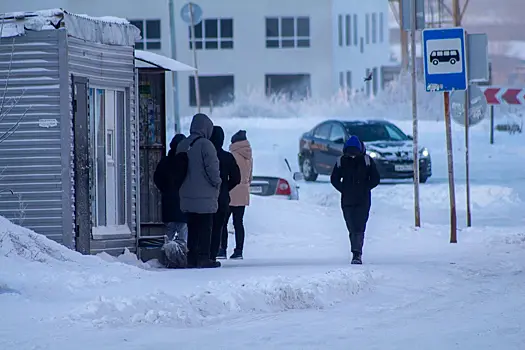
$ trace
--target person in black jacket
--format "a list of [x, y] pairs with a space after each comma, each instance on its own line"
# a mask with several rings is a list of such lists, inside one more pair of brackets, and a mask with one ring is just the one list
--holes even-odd
[[227, 223], [229, 211], [230, 197], [229, 192], [241, 182], [241, 175], [240, 170], [234, 157], [231, 153], [224, 150], [223, 147], [225, 137], [223, 129], [219, 126], [214, 126], [210, 140], [217, 150], [217, 155], [219, 159], [220, 175], [222, 181], [219, 194], [218, 203], [218, 209], [213, 218], [213, 225], [211, 243], [210, 259], [215, 261], [218, 258], [226, 258], [226, 251], [219, 251], [223, 228]]
[[364, 153], [363, 145], [357, 136], [351, 136], [349, 140], [345, 143], [343, 154], [334, 167], [331, 176], [331, 183], [341, 194], [341, 202], [343, 214], [349, 232], [351, 247], [351, 252], [353, 253], [352, 264], [362, 264], [362, 251], [364, 240], [364, 236], [371, 206], [371, 190], [377, 186], [380, 181], [380, 177], [373, 159]]
[[170, 142], [170, 149], [167, 156], [163, 157], [157, 166], [154, 176], [155, 183], [161, 193], [162, 203], [162, 220], [166, 224], [168, 240], [177, 239], [187, 244], [187, 218], [180, 208], [180, 200], [178, 191], [173, 188], [174, 184], [170, 180], [173, 173], [177, 171], [174, 164], [174, 158], [176, 153], [176, 149], [179, 143], [186, 138], [184, 134], [176, 134]]

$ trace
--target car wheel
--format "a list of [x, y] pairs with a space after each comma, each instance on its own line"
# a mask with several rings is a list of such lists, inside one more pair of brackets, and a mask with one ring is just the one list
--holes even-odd
[[438, 65], [439, 61], [436, 59], [435, 59], [432, 61], [433, 65]]
[[454, 65], [456, 62], [456, 60], [454, 59], [450, 59], [450, 63]]
[[305, 181], [311, 181], [309, 182], [316, 181], [318, 176], [318, 175], [313, 166], [312, 161], [310, 158], [305, 158], [302, 164], [301, 168]]
[[419, 182], [423, 184], [427, 182], [428, 178], [427, 176], [420, 176], [419, 178]]

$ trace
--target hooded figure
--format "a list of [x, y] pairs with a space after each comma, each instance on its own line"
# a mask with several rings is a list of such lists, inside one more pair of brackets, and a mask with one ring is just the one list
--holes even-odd
[[222, 148], [224, 143], [224, 130], [219, 126], [214, 126], [212, 135], [210, 139], [216, 148], [220, 166], [221, 185], [218, 202], [218, 210], [214, 215], [210, 256], [211, 260], [216, 260], [218, 253], [221, 258], [225, 258], [226, 252], [219, 252], [219, 248], [221, 240], [221, 236], [223, 229], [227, 224], [227, 219], [229, 210], [230, 198], [229, 192], [241, 182], [241, 175], [240, 170], [234, 157], [231, 153], [226, 151]]
[[181, 210], [188, 213], [211, 214], [215, 213], [218, 208], [218, 199], [221, 182], [219, 166], [219, 162], [216, 150], [210, 139], [213, 131], [213, 122], [204, 114], [199, 113], [194, 116], [190, 128], [190, 136], [178, 144], [177, 153], [187, 150], [188, 158], [188, 170], [186, 178], [180, 189], [180, 193]]
[[366, 155], [363, 147], [363, 143], [355, 136], [351, 136], [349, 140], [345, 143], [343, 154], [334, 167], [331, 176], [331, 183], [341, 194], [341, 204], [344, 217], [349, 232], [352, 254], [353, 252], [352, 264], [361, 264], [362, 251], [364, 240], [364, 235], [371, 205], [371, 190], [379, 184], [380, 180], [379, 174], [373, 159]]
[[218, 155], [215, 148], [210, 140], [213, 130], [213, 122], [204, 114], [199, 113], [194, 116], [190, 128], [190, 136], [178, 144], [177, 153], [186, 152], [188, 157], [188, 166], [186, 178], [182, 184], [179, 192], [180, 198], [180, 205], [182, 212], [187, 213], [188, 219], [188, 267], [219, 267], [221, 263], [211, 262], [210, 257], [210, 244], [213, 219], [213, 214], [218, 210], [218, 200], [221, 183]]
[[[236, 247], [230, 259], [242, 259], [245, 234], [243, 219], [246, 207], [250, 202], [250, 186], [253, 176], [253, 162], [251, 145], [247, 139], [245, 130], [239, 130], [231, 139], [230, 151], [233, 155], [240, 169], [241, 175], [241, 181], [235, 188], [230, 191], [230, 212], [233, 216], [233, 222], [235, 230]], [[221, 242], [221, 252], [225, 252], [227, 248], [227, 229], [224, 227]]]
[[[157, 166], [155, 173], [155, 182], [161, 191], [162, 201], [162, 221], [167, 224], [173, 222], [186, 223], [186, 215], [181, 211], [180, 206], [179, 193], [174, 190], [170, 180], [170, 175], [177, 171], [174, 159], [176, 153], [176, 149], [179, 143], [186, 138], [183, 134], [176, 134], [170, 142], [170, 149], [166, 157], [163, 157]], [[168, 236], [170, 240], [174, 238], [168, 232]]]
[[186, 137], [182, 134], [175, 135], [170, 143], [170, 149], [167, 156], [163, 157], [156, 168], [154, 177], [155, 183], [161, 192], [162, 214], [162, 219], [166, 226], [167, 232], [166, 231], [165, 243], [162, 248], [164, 255], [164, 264], [170, 268], [183, 268], [187, 266], [187, 218], [180, 208], [179, 194], [172, 180], [174, 173], [178, 171], [175, 159], [176, 149], [178, 145]]

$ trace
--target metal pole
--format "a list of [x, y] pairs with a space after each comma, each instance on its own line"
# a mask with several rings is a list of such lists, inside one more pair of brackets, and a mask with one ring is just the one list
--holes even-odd
[[[178, 85], [178, 73], [174, 71], [172, 74], [172, 81], [173, 103], [173, 109], [175, 125], [174, 128], [176, 134], [181, 132], [181, 126], [179, 106]], [[173, 0], [169, 0], [169, 15], [170, 37], [171, 53], [172, 59], [176, 60], [176, 37], [175, 22], [174, 5]]]
[[453, 158], [452, 137], [451, 126], [450, 107], [449, 109], [450, 99], [449, 93], [447, 90], [444, 94], [445, 124], [446, 134], [447, 157], [448, 169], [449, 188], [450, 210], [450, 243], [457, 243], [457, 222], [456, 207], [455, 192], [454, 181]]
[[417, 103], [417, 87], [416, 64], [416, 23], [417, 19], [416, 14], [416, 0], [411, 0], [411, 21], [410, 25], [411, 31], [411, 69], [412, 91], [412, 107], [413, 129], [413, 174], [414, 196], [414, 202], [415, 224], [416, 228], [421, 226], [420, 211], [419, 188], [419, 159], [418, 155], [419, 151], [418, 146], [418, 126]]
[[490, 144], [494, 144], [494, 105], [490, 105], [489, 111], [490, 115]]
[[403, 12], [404, 0], [399, 0], [398, 3], [398, 8], [400, 24], [400, 35], [401, 57], [401, 67], [402, 71], [406, 71], [408, 68], [408, 62], [409, 64], [408, 55], [408, 42], [407, 33], [404, 29]]
[[469, 154], [469, 126], [470, 104], [470, 91], [468, 87], [465, 93], [465, 103], [464, 101], [465, 106], [464, 110], [465, 116], [465, 155], [466, 177], [466, 202], [467, 228], [472, 226], [471, 212], [470, 183], [470, 177]]
[[190, 1], [189, 5], [191, 26], [190, 26], [193, 56], [193, 63], [196, 70], [194, 71], [195, 83], [195, 89], [197, 109], [198, 114], [201, 110], [199, 80], [198, 70], [197, 55], [195, 39], [195, 29], [193, 13], [193, 5]]

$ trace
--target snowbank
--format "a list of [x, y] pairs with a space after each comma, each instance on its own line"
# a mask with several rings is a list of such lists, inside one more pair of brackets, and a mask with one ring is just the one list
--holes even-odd
[[365, 271], [353, 271], [347, 269], [332, 271], [319, 275], [297, 278], [267, 277], [254, 278], [241, 282], [233, 282], [212, 283], [199, 292], [182, 296], [161, 292], [152, 293], [141, 297], [98, 298], [70, 312], [69, 319], [76, 321], [87, 321], [95, 326], [141, 324], [145, 323], [168, 324], [178, 326], [197, 326], [229, 317], [255, 313], [279, 312], [300, 309], [320, 309], [334, 304], [371, 287], [372, 275]]
[[[348, 263], [346, 245], [340, 257], [329, 256], [330, 248], [339, 245], [323, 238], [326, 228], [319, 219], [311, 216], [314, 207], [300, 206], [298, 202], [255, 197], [245, 220], [250, 233], [245, 251], [251, 259], [240, 263], [226, 261], [223, 268], [215, 270], [175, 270], [155, 269], [151, 263], [141, 263], [128, 251], [116, 258], [103, 253], [96, 256], [83, 256], [27, 229], [19, 227], [0, 217], [0, 294], [10, 295], [10, 305], [0, 305], [7, 312], [16, 310], [18, 301], [50, 304], [40, 317], [47, 322], [68, 321], [87, 323], [94, 326], [158, 323], [193, 326], [250, 313], [278, 312], [296, 309], [324, 308], [372, 287], [372, 272], [359, 268], [351, 268]], [[282, 254], [286, 259], [259, 260], [270, 252], [276, 258], [279, 245], [285, 249]], [[321, 254], [321, 259], [308, 259], [315, 253]], [[270, 224], [265, 216], [274, 218]], [[305, 233], [302, 225], [310, 228]], [[297, 219], [301, 220], [301, 226], [297, 226]], [[303, 256], [303, 261], [293, 259]], [[340, 240], [347, 242], [343, 235]]]

